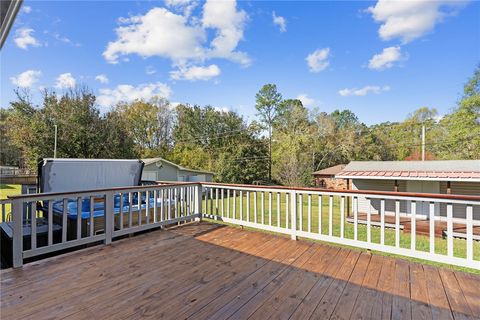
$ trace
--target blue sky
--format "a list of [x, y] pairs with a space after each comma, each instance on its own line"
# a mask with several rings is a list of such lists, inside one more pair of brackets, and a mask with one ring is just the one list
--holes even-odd
[[116, 101], [163, 95], [174, 103], [207, 104], [236, 111], [251, 121], [255, 116], [255, 94], [264, 83], [275, 83], [285, 98], [301, 98], [308, 108], [330, 112], [337, 108], [353, 110], [366, 124], [403, 120], [409, 113], [422, 106], [436, 107], [441, 115], [454, 108], [461, 94], [463, 85], [480, 61], [480, 3], [461, 1], [405, 1], [401, 2], [373, 1], [332, 2], [322, 1], [291, 2], [287, 1], [201, 1], [188, 0], [145, 1], [26, 1], [1, 52], [1, 106], [5, 107], [14, 97], [13, 90], [17, 87], [29, 88], [38, 102], [40, 88], [53, 88], [60, 92], [74, 85], [85, 84], [97, 93], [100, 109], [105, 110]]

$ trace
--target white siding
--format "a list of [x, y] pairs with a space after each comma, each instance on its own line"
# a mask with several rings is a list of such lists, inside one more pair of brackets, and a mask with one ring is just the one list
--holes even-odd
[[[352, 189], [357, 190], [392, 191], [394, 190], [394, 180], [373, 180], [352, 179]], [[451, 182], [451, 194], [474, 195], [480, 195], [480, 183], [466, 182]], [[457, 205], [453, 205], [453, 216], [456, 218], [465, 218], [466, 214], [466, 209], [465, 205]], [[368, 200], [364, 197], [359, 197], [358, 206], [359, 212], [364, 213], [369, 211]], [[428, 203], [423, 202], [421, 203], [417, 203], [417, 215], [426, 216], [428, 212]], [[411, 205], [409, 201], [401, 201], [400, 212], [404, 215], [408, 215], [410, 212]], [[389, 201], [385, 200], [385, 208], [386, 214], [393, 214], [395, 206], [394, 201]], [[440, 206], [435, 208], [435, 215], [438, 216], [446, 217], [446, 204], [441, 204]], [[399, 180], [398, 183], [400, 192], [411, 192], [412, 190], [407, 189], [407, 180]], [[380, 200], [372, 200], [372, 214], [376, 214], [379, 213], [380, 207]], [[447, 182], [441, 182], [439, 188], [440, 194], [447, 194]], [[475, 205], [473, 215], [475, 220], [480, 220], [480, 207]]]
[[[480, 196], [480, 183], [474, 182], [451, 182], [451, 194], [470, 195]], [[459, 218], [465, 218], [466, 214], [466, 205], [459, 205], [455, 204], [457, 205], [453, 205], [453, 216]], [[480, 206], [473, 206], [473, 218], [476, 220], [480, 220]], [[440, 193], [445, 194], [447, 193], [447, 183], [443, 181], [440, 185]], [[442, 203], [440, 210], [440, 215], [446, 218], [446, 205]]]
[[178, 169], [170, 164], [163, 162], [160, 168], [155, 163], [147, 165], [144, 168], [142, 176], [142, 180], [151, 180], [147, 177], [153, 177], [157, 176], [153, 180], [164, 181], [178, 181], [177, 173]]
[[[352, 179], [352, 189], [365, 191], [369, 190], [378, 191], [383, 191], [394, 192], [394, 180], [382, 180]], [[367, 213], [369, 209], [368, 201], [366, 197], [359, 197], [358, 204], [358, 211], [361, 213]], [[385, 200], [385, 210], [386, 214], [394, 214], [395, 210], [395, 202], [392, 200]], [[372, 214], [378, 214], [380, 211], [380, 200], [376, 199], [372, 199], [371, 204], [371, 209]], [[399, 191], [405, 191], [406, 185], [405, 181], [398, 181]], [[401, 203], [401, 212], [405, 212], [406, 204], [403, 200]]]

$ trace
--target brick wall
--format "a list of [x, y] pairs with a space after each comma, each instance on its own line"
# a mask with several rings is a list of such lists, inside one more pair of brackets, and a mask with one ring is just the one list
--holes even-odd
[[316, 177], [315, 182], [316, 186], [322, 188], [334, 189], [343, 190], [347, 190], [348, 188], [348, 184], [346, 179], [325, 178], [320, 177]]

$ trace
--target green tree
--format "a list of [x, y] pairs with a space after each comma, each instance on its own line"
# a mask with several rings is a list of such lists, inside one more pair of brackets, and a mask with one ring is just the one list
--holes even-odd
[[95, 96], [86, 88], [78, 87], [59, 96], [54, 91], [44, 91], [42, 104], [38, 107], [32, 104], [27, 93], [17, 91], [17, 100], [11, 103], [9, 122], [10, 126], [9, 131], [13, 144], [20, 150], [22, 161], [26, 167], [32, 171], [36, 171], [36, 163], [39, 158], [53, 157], [54, 141], [54, 126], [58, 125], [57, 157], [74, 158], [123, 158], [135, 156], [131, 148], [133, 143], [118, 116], [110, 113], [105, 117], [100, 114], [95, 102]]
[[282, 102], [282, 112], [277, 118], [275, 123], [273, 135], [274, 139], [273, 166], [273, 175], [274, 179], [282, 184], [292, 186], [300, 186], [311, 185], [312, 180], [313, 162], [313, 128], [309, 119], [309, 113], [299, 100], [293, 99], [288, 99]]
[[266, 153], [265, 145], [259, 137], [259, 127], [254, 125], [247, 126], [243, 118], [234, 112], [228, 111], [220, 111], [210, 106], [205, 107], [184, 105], [178, 105], [177, 110], [177, 119], [174, 131], [174, 147], [171, 153], [170, 159], [187, 167], [209, 170], [215, 172], [217, 181], [236, 183], [251, 183], [257, 180], [262, 180], [266, 175], [267, 161], [263, 158]]
[[275, 84], [265, 84], [259, 91], [256, 95], [256, 103], [255, 107], [260, 120], [268, 131], [269, 160], [268, 180], [272, 180], [272, 129], [274, 124], [278, 117], [282, 112], [282, 95], [278, 92]]
[[11, 120], [11, 110], [4, 109], [0, 109], [0, 165], [16, 166], [20, 166], [20, 151], [14, 144], [12, 140], [11, 134], [11, 130], [9, 128], [9, 123]]
[[168, 100], [157, 97], [147, 102], [140, 100], [129, 103], [124, 103], [120, 104], [116, 107], [116, 111], [120, 113], [120, 118], [124, 121], [124, 125], [129, 132], [134, 142], [136, 153], [143, 157], [162, 156], [166, 155], [171, 148], [172, 140], [172, 133], [175, 122], [175, 111]]
[[464, 94], [459, 103], [458, 107], [451, 113], [443, 117], [440, 122], [445, 138], [443, 143], [438, 145], [438, 152], [443, 159], [480, 159], [480, 66], [478, 66], [474, 72], [473, 76], [469, 79], [464, 88]]

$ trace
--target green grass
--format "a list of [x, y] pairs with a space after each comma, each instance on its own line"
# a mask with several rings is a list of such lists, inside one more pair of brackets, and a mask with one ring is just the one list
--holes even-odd
[[[9, 196], [20, 194], [21, 194], [21, 185], [7, 184], [0, 184], [0, 199], [5, 199]], [[5, 212], [6, 214], [10, 214], [11, 210], [11, 208], [10, 204], [6, 204], [5, 207]], [[1, 213], [0, 216], [0, 222], [3, 222]]]
[[[302, 230], [324, 235], [328, 235], [329, 231], [329, 196], [323, 196], [322, 201], [321, 217], [322, 225], [319, 231], [319, 203], [317, 195], [312, 195], [311, 202], [310, 224], [308, 221], [308, 198], [305, 194], [303, 197], [303, 213], [300, 218], [300, 207], [297, 208], [297, 226], [299, 229], [302, 224]], [[265, 191], [265, 206], [263, 220], [264, 224], [269, 225], [271, 216], [271, 225], [275, 226], [286, 227], [286, 198], [285, 194], [280, 194], [280, 210], [277, 209], [277, 194], [272, 192], [272, 211], [270, 216], [269, 209], [269, 193]], [[340, 197], [334, 197], [333, 201], [332, 220], [332, 235], [339, 237], [340, 233], [341, 216], [340, 211]], [[462, 239], [454, 239], [454, 257], [466, 258], [466, 241]], [[416, 235], [416, 250], [421, 251], [429, 252], [430, 248], [429, 236]], [[218, 208], [215, 200], [210, 201], [206, 211], [206, 200], [203, 201], [202, 210], [207, 213], [212, 213], [212, 204], [214, 213], [221, 215], [222, 202], [219, 196], [218, 204]], [[480, 270], [452, 266], [414, 258], [404, 257], [409, 260], [436, 265], [440, 265], [463, 271], [476, 273], [480, 274]], [[435, 253], [445, 255], [447, 255], [447, 239], [435, 238]], [[384, 244], [390, 246], [395, 247], [395, 229], [385, 228], [385, 235]], [[400, 232], [400, 247], [409, 249], [411, 245], [411, 234]], [[367, 225], [358, 224], [357, 237], [358, 241], [367, 241]], [[345, 221], [344, 226], [344, 237], [350, 239], [354, 239], [354, 225]], [[371, 226], [371, 242], [376, 243], [380, 243], [380, 228]], [[249, 215], [249, 220], [254, 223], [254, 192], [250, 192]], [[257, 222], [262, 224], [261, 203], [261, 193], [257, 193]], [[474, 259], [480, 260], [480, 241], [473, 241], [473, 247]], [[247, 201], [246, 192], [243, 192], [243, 210], [242, 219], [247, 221]], [[240, 219], [240, 199], [238, 191], [235, 200], [236, 213], [235, 218]], [[234, 198], [230, 195], [230, 213], [229, 218], [233, 218]], [[223, 201], [224, 215], [227, 216], [227, 209], [228, 203], [226, 194]], [[383, 252], [379, 252], [383, 255], [396, 256]], [[289, 220], [289, 228], [291, 223]]]

